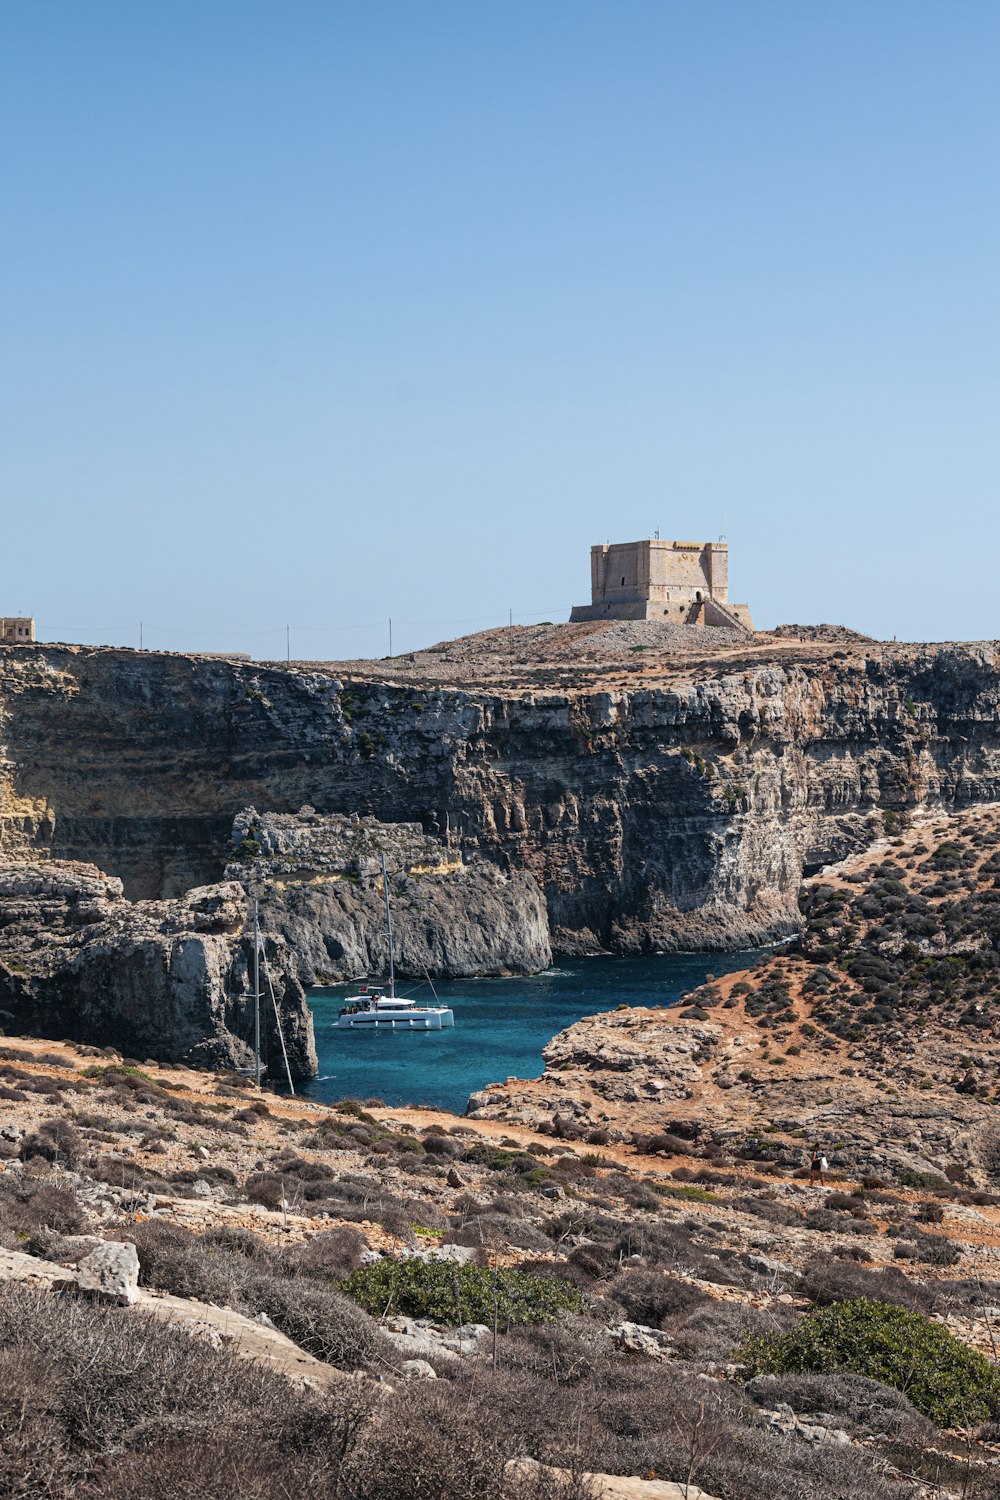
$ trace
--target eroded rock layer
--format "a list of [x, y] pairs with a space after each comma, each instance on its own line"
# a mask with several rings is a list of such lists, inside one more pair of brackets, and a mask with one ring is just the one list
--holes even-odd
[[388, 972], [388, 948], [380, 857], [385, 855], [392, 911], [396, 971], [412, 977], [449, 977], [541, 971], [551, 962], [545, 899], [533, 876], [525, 870], [504, 871], [482, 858], [465, 862], [460, 852], [426, 836], [418, 823], [385, 824], [374, 820], [320, 814], [306, 807], [297, 814], [260, 814], [249, 808], [234, 821], [233, 858], [225, 873], [259, 895], [262, 928], [280, 935], [297, 956], [300, 975], [305, 983], [332, 982]]
[[[123, 898], [121, 881], [83, 863], [0, 862], [0, 1015], [6, 1028], [25, 1034], [113, 1045], [142, 1059], [183, 1060], [198, 1066], [246, 1068], [253, 1062], [252, 941], [245, 936], [247, 904], [243, 889], [235, 882], [193, 889], [182, 899], [132, 903]], [[279, 936], [270, 936], [263, 948], [293, 1075], [308, 1076], [317, 1071], [311, 1021], [293, 955]], [[263, 1051], [277, 1077], [283, 1066], [270, 990], [265, 986], [262, 1026]]]
[[306, 803], [324, 814], [360, 814], [393, 823], [416, 822], [445, 848], [533, 878], [545, 896], [553, 945], [566, 952], [749, 946], [795, 928], [799, 879], [808, 871], [866, 845], [896, 813], [920, 804], [961, 804], [1000, 797], [1000, 678], [994, 644], [924, 647], [763, 635], [739, 644], [707, 629], [676, 643], [656, 627], [627, 622], [629, 634], [580, 625], [491, 633], [390, 662], [282, 666], [105, 649], [45, 646], [0, 650], [0, 849], [11, 855], [90, 860], [120, 877], [129, 895], [161, 898], [222, 877], [233, 820], [244, 807], [291, 814]]

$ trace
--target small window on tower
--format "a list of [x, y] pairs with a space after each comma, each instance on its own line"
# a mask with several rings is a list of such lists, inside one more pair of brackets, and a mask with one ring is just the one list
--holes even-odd
[[624, 586], [626, 581], [624, 574], [621, 578], [621, 586]]

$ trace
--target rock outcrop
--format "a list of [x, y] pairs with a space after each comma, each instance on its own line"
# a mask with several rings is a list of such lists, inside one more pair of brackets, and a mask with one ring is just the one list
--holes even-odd
[[325, 815], [304, 807], [297, 815], [261, 814], [249, 808], [236, 819], [232, 837], [234, 859], [226, 868], [227, 879], [238, 880], [259, 894], [262, 929], [280, 936], [297, 957], [300, 976], [306, 983], [331, 982], [387, 972], [388, 954], [380, 855], [385, 855], [391, 893], [396, 970], [414, 978], [538, 972], [551, 963], [545, 898], [529, 871], [504, 871], [484, 859], [463, 860], [461, 853], [425, 835], [418, 823], [384, 824], [376, 820]]
[[957, 805], [1000, 797], [1000, 673], [994, 644], [919, 646], [759, 636], [737, 647], [703, 630], [679, 643], [627, 621], [629, 645], [612, 626], [578, 625], [492, 633], [392, 662], [286, 666], [108, 649], [44, 646], [0, 649], [0, 850], [20, 858], [86, 859], [121, 877], [130, 896], [165, 897], [222, 877], [234, 819], [245, 807], [290, 814], [306, 803], [323, 812], [415, 823], [454, 855], [488, 861], [504, 875], [528, 873], [545, 895], [552, 945], [565, 952], [745, 947], [793, 930], [801, 875], [864, 846], [899, 812], [920, 805]]
[[654, 1150], [688, 1153], [696, 1141], [747, 1159], [799, 1168], [813, 1141], [824, 1145], [837, 1170], [940, 1186], [949, 1182], [992, 1193], [1000, 1182], [1000, 1012], [996, 1002], [1000, 956], [1000, 805], [916, 818], [898, 833], [806, 882], [801, 893], [801, 932], [793, 942], [744, 971], [713, 979], [670, 1008], [628, 1007], [586, 1017], [554, 1037], [543, 1050], [545, 1072], [537, 1080], [506, 1079], [470, 1096], [469, 1117], [509, 1121], [565, 1138], [655, 1142]]
[[[0, 1021], [22, 1033], [114, 1045], [127, 1054], [218, 1067], [247, 1067], [252, 1061], [252, 940], [245, 935], [248, 901], [236, 882], [196, 888], [179, 900], [129, 903], [123, 896], [121, 881], [83, 863], [0, 862]], [[306, 1077], [316, 1072], [311, 1020], [294, 958], [279, 936], [270, 935], [264, 948], [293, 1074]], [[282, 1063], [269, 991], [263, 992], [262, 1040], [274, 1072]]]
[[201, 1301], [166, 1294], [138, 1287], [139, 1262], [134, 1244], [100, 1240], [96, 1249], [80, 1262], [61, 1264], [0, 1247], [0, 1286], [16, 1284], [40, 1293], [78, 1293], [107, 1303], [135, 1307], [138, 1315], [182, 1329], [192, 1337], [218, 1348], [226, 1348], [238, 1356], [314, 1389], [326, 1389], [344, 1383], [348, 1377], [305, 1351], [271, 1325]]

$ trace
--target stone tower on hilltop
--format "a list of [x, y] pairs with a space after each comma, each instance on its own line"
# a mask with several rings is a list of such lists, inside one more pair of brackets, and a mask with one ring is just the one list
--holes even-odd
[[672, 623], [720, 626], [750, 631], [754, 629], [748, 605], [728, 602], [728, 547], [725, 542], [705, 543], [664, 540], [657, 538], [627, 543], [597, 545], [591, 548], [592, 604], [572, 608], [571, 622], [604, 619], [656, 620]]

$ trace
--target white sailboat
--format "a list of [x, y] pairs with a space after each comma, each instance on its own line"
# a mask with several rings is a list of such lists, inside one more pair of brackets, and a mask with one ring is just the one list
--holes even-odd
[[439, 1005], [419, 1006], [412, 999], [395, 995], [394, 950], [386, 861], [383, 853], [381, 861], [388, 942], [389, 974], [388, 993], [385, 986], [363, 985], [357, 993], [347, 998], [336, 1023], [338, 1028], [368, 1027], [398, 1029], [436, 1030], [454, 1026], [453, 1009]]

